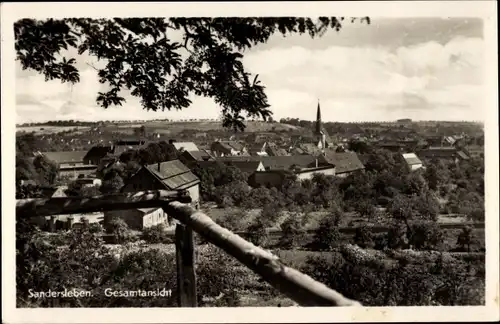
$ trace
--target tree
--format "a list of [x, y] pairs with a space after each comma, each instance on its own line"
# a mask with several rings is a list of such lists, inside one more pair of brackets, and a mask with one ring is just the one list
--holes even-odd
[[114, 217], [107, 223], [106, 230], [108, 233], [113, 235], [115, 242], [119, 244], [134, 240], [135, 236], [133, 234], [130, 230], [127, 224], [123, 219], [118, 217]]
[[47, 157], [43, 156], [38, 156], [33, 160], [33, 164], [35, 169], [39, 175], [40, 183], [44, 185], [52, 185], [55, 181], [58, 174], [58, 166], [54, 163], [46, 158]]
[[340, 232], [338, 228], [339, 224], [338, 217], [337, 219], [334, 215], [330, 215], [323, 218], [320, 223], [319, 226], [315, 232], [313, 242], [313, 247], [318, 250], [323, 251], [331, 251], [339, 242], [341, 238]]
[[109, 179], [104, 180], [99, 190], [104, 194], [110, 194], [119, 193], [121, 189], [124, 185], [123, 179], [118, 175], [115, 175], [115, 176]]
[[356, 228], [354, 240], [356, 244], [362, 248], [366, 248], [374, 246], [373, 245], [373, 237], [371, 232], [369, 228], [365, 225]]
[[439, 226], [436, 222], [430, 221], [432, 222], [425, 222], [414, 224], [412, 227], [411, 235], [409, 238], [409, 244], [417, 249], [434, 250], [438, 250], [443, 242], [443, 235]]
[[289, 249], [295, 248], [301, 245], [305, 237], [306, 232], [304, 226], [302, 219], [301, 220], [297, 214], [291, 214], [280, 226], [282, 231], [282, 235], [279, 242], [279, 245], [284, 248]]
[[472, 227], [468, 226], [465, 226], [462, 230], [458, 237], [457, 241], [457, 245], [461, 248], [459, 249], [465, 250], [468, 252], [472, 251], [471, 250], [471, 245], [475, 244], [477, 241], [477, 239], [474, 234]]
[[[33, 70], [44, 75], [46, 80], [56, 79], [74, 84], [81, 81], [75, 58], [67, 57], [63, 50], [72, 48], [77, 49], [79, 54], [87, 53], [106, 63], [105, 67], [96, 67], [100, 83], [107, 85], [108, 90], [97, 94], [97, 103], [104, 108], [123, 104], [126, 99], [120, 95], [123, 90], [130, 90], [132, 96], [140, 98], [144, 110], [161, 110], [184, 109], [190, 106], [189, 94], [194, 94], [213, 98], [222, 109], [222, 126], [244, 131], [243, 115], [249, 118], [261, 117], [265, 120], [272, 115], [262, 86], [256, 75], [253, 80], [242, 64], [243, 52], [255, 45], [266, 42], [275, 32], [284, 35], [308, 33], [312, 37], [322, 36], [328, 29], [341, 30], [343, 18], [321, 17], [316, 22], [309, 18], [128, 18], [100, 19], [80, 18], [36, 20], [32, 19], [21, 19], [14, 24], [15, 46], [17, 57], [23, 68]], [[183, 33], [183, 42], [173, 42], [169, 35], [172, 31]], [[367, 17], [361, 20], [371, 22]]]
[[158, 225], [149, 227], [143, 230], [143, 239], [148, 243], [169, 243], [169, 237], [164, 224], [160, 224]]

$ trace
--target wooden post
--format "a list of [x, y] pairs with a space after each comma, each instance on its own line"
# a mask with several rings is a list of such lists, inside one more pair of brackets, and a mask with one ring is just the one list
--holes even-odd
[[177, 277], [178, 307], [197, 307], [197, 296], [196, 277], [194, 265], [194, 242], [192, 229], [181, 224], [177, 224], [175, 232], [176, 257], [177, 263]]

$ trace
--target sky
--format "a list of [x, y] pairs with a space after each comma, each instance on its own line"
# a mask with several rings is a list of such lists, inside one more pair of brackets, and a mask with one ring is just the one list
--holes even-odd
[[[265, 44], [258, 45], [244, 53], [244, 65], [250, 73], [257, 74], [265, 87], [274, 120], [288, 117], [312, 120], [316, 117], [316, 105], [320, 101], [323, 121], [353, 122], [362, 121], [389, 121], [401, 118], [411, 118], [415, 120], [461, 120], [484, 121], [485, 109], [482, 102], [484, 88], [483, 75], [484, 45], [482, 20], [475, 18], [414, 18], [382, 19], [372, 18], [371, 23], [347, 22], [339, 32], [329, 31], [321, 38], [312, 39], [307, 35], [296, 35], [285, 37], [276, 34]], [[148, 112], [142, 109], [138, 99], [124, 92], [127, 102], [122, 106], [105, 109], [96, 105], [95, 98], [101, 86], [98, 82], [96, 71], [91, 67], [96, 61], [87, 56], [76, 57], [81, 75], [81, 82], [73, 86], [54, 81], [45, 82], [44, 77], [35, 72], [21, 69], [20, 63], [16, 61], [16, 123], [74, 119], [87, 121], [110, 120], [217, 118], [220, 114], [221, 109], [211, 98], [191, 97], [192, 105], [183, 111]]]

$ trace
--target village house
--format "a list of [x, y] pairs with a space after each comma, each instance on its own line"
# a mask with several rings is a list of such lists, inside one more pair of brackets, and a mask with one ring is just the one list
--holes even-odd
[[145, 148], [148, 144], [146, 140], [142, 139], [123, 139], [115, 142], [113, 146], [113, 154], [117, 156], [119, 156], [123, 153], [130, 150], [137, 150], [143, 148]]
[[475, 145], [468, 145], [464, 147], [463, 150], [469, 157], [474, 158], [480, 157], [484, 156], [484, 148], [483, 146]]
[[195, 151], [199, 151], [199, 149], [194, 142], [180, 142], [172, 141], [171, 145], [172, 144], [179, 152], [189, 151], [191, 152]]
[[97, 166], [92, 164], [84, 164], [84, 157], [87, 152], [85, 151], [63, 151], [61, 152], [46, 152], [40, 153], [48, 159], [58, 165], [58, 177], [63, 178], [75, 179], [82, 175], [87, 176], [95, 173]]
[[250, 176], [254, 173], [260, 171], [264, 171], [265, 169], [262, 162], [257, 160], [248, 160], [250, 161], [242, 160], [227, 161], [217, 160], [211, 161], [201, 161], [197, 163], [197, 166], [204, 169], [209, 169], [217, 167], [217, 163], [221, 163], [227, 166], [231, 166], [236, 168], [240, 170], [241, 172], [246, 174]]
[[[89, 224], [96, 223], [102, 223], [104, 220], [104, 213], [100, 212], [94, 212], [92, 213], [66, 214], [62, 215], [54, 215], [45, 217], [45, 223], [44, 228], [52, 232], [58, 230], [68, 230], [72, 228], [81, 226], [85, 223]], [[50, 198], [68, 197], [66, 191], [68, 190], [68, 186], [58, 186]]]
[[320, 160], [322, 159], [326, 162], [335, 165], [335, 175], [338, 177], [346, 177], [350, 175], [355, 173], [364, 171], [364, 166], [355, 152], [337, 152], [333, 150], [327, 150], [317, 159]]
[[435, 159], [452, 161], [456, 162], [469, 159], [469, 156], [462, 151], [457, 149], [456, 147], [450, 146], [443, 147], [430, 147], [427, 149], [421, 150], [417, 153], [419, 157], [426, 159]]
[[113, 154], [113, 147], [111, 146], [94, 146], [84, 155], [83, 160], [84, 164], [97, 165], [99, 165], [101, 160], [109, 154]]
[[286, 178], [286, 171], [292, 172], [296, 176], [299, 181], [307, 179], [312, 179], [315, 174], [319, 174], [330, 175], [335, 176], [335, 166], [330, 164], [328, 165], [317, 166], [309, 167], [302, 167], [295, 165], [292, 166], [288, 169], [270, 169], [262, 171], [254, 172], [249, 178], [249, 184], [254, 187], [264, 186], [268, 186], [277, 187], [281, 186], [283, 182]]
[[192, 168], [197, 162], [204, 161], [215, 161], [215, 159], [210, 153], [205, 150], [201, 150], [197, 151], [183, 151], [179, 157], [179, 160], [184, 164], [190, 168]]
[[401, 156], [405, 162], [409, 170], [412, 171], [422, 168], [423, 166], [422, 162], [415, 153], [403, 153]]
[[[191, 205], [196, 208], [199, 208], [200, 197], [199, 188], [200, 180], [190, 171], [188, 167], [178, 160], [173, 160], [144, 166], [128, 180], [126, 182], [121, 190], [123, 192], [134, 192], [152, 190], [166, 190], [170, 191], [179, 190], [187, 190], [192, 200]], [[162, 211], [157, 210], [147, 209], [114, 210], [105, 212], [104, 218], [106, 225], [112, 219], [118, 217], [138, 228], [144, 228], [164, 223], [170, 223], [171, 219], [160, 209]]]
[[131, 209], [119, 215], [110, 215], [110, 213], [106, 213], [106, 221], [108, 221], [108, 217], [113, 216], [117, 216], [124, 220], [130, 229], [140, 231], [144, 230], [144, 229], [159, 225], [164, 224], [168, 226], [168, 218], [166, 214], [160, 206], [155, 208], [147, 208]]
[[250, 156], [268, 156], [267, 152], [266, 151], [266, 143], [258, 143], [252, 145], [247, 149]]
[[214, 153], [216, 157], [230, 156], [249, 155], [245, 145], [235, 141], [216, 141], [211, 144], [210, 150]]
[[283, 148], [278, 147], [275, 143], [270, 142], [266, 142], [265, 144], [264, 142], [264, 152], [269, 156], [286, 156], [291, 155]]

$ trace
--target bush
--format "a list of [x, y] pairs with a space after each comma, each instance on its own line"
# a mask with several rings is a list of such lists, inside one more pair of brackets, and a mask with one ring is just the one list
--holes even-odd
[[374, 244], [372, 234], [369, 228], [365, 225], [356, 228], [354, 240], [357, 245], [363, 248], [370, 248], [374, 246]]
[[305, 237], [306, 232], [303, 226], [303, 222], [298, 215], [290, 215], [281, 225], [282, 235], [279, 242], [279, 246], [286, 249], [290, 249], [295, 248], [301, 245]]
[[435, 222], [423, 222], [411, 226], [411, 234], [409, 238], [409, 244], [417, 249], [432, 250], [440, 250], [443, 242], [443, 234], [439, 225]]
[[261, 219], [258, 219], [249, 225], [247, 229], [248, 235], [248, 240], [255, 245], [259, 246], [263, 246], [268, 243], [269, 239], [269, 235], [267, 231], [267, 226], [266, 222], [262, 221]]
[[328, 217], [323, 218], [319, 225], [318, 229], [315, 232], [313, 241], [312, 246], [313, 249], [321, 251], [331, 251], [337, 246], [341, 239], [341, 235], [338, 228], [338, 221], [334, 217], [330, 217], [326, 216]]
[[114, 241], [116, 243], [121, 244], [134, 241], [137, 239], [136, 235], [130, 230], [126, 222], [122, 218], [115, 217], [109, 221], [107, 228], [108, 233], [113, 235]]
[[143, 230], [143, 239], [148, 243], [154, 244], [157, 243], [171, 243], [171, 240], [172, 241], [167, 232], [164, 224], [161, 224], [147, 228]]

